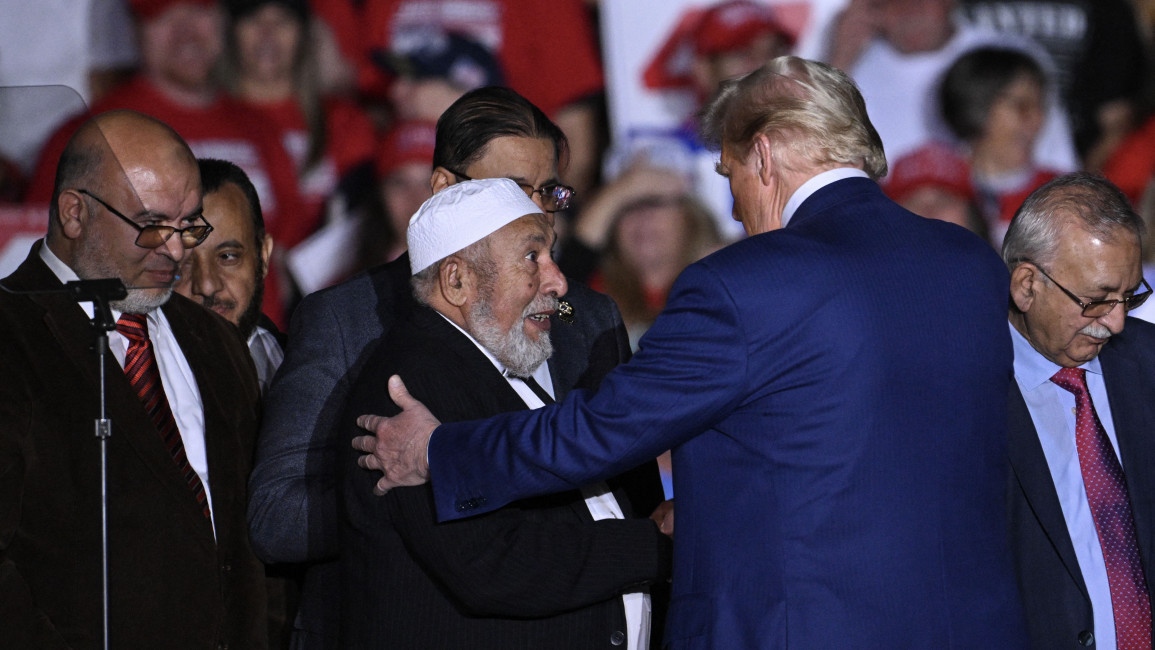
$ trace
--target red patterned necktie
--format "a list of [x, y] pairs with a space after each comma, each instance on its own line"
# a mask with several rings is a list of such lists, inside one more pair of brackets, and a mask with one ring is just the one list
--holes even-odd
[[1091, 401], [1085, 379], [1085, 370], [1078, 368], [1062, 368], [1050, 380], [1074, 395], [1076, 400], [1076, 444], [1084, 485], [1103, 554], [1111, 596], [1118, 648], [1122, 650], [1150, 650], [1152, 646], [1150, 600], [1140, 558], [1134, 519], [1122, 468]]
[[129, 340], [124, 367], [124, 371], [167, 447], [173, 459], [201, 506], [205, 517], [211, 517], [206, 493], [200, 478], [187, 459], [180, 433], [166, 396], [148, 334], [145, 315], [124, 313], [117, 322], [117, 330]]

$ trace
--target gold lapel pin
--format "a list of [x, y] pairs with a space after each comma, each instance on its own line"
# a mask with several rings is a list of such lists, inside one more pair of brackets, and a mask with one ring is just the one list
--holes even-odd
[[557, 309], [557, 317], [559, 321], [568, 325], [572, 325], [575, 320], [575, 309], [567, 300], [560, 300]]

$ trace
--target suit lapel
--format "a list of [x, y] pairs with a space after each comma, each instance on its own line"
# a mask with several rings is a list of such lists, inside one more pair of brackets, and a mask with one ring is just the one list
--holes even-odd
[[1140, 367], [1138, 361], [1124, 349], [1127, 344], [1126, 331], [1106, 345], [1100, 355], [1111, 412], [1134, 516], [1143, 565], [1149, 571], [1152, 566], [1152, 552], [1155, 545], [1155, 478], [1152, 471], [1155, 467], [1155, 449], [1151, 427], [1155, 420], [1155, 387], [1151, 380], [1151, 371]]
[[548, 362], [555, 398], [559, 402], [563, 400], [568, 392], [579, 380], [587, 360], [581, 357], [592, 347], [586, 340], [582, 329], [573, 325], [561, 323], [556, 316], [551, 316], [551, 335], [554, 351]]
[[[222, 355], [226, 352], [204, 338], [202, 331], [191, 325], [189, 319], [183, 315], [183, 310], [188, 308], [203, 309], [196, 305], [180, 304], [181, 297], [174, 295], [163, 309], [174, 336], [192, 372], [201, 400], [204, 425], [204, 439], [206, 460], [209, 471], [209, 487], [212, 494], [213, 522], [217, 529], [217, 538], [225, 538], [233, 533], [226, 528], [234, 518], [224, 515], [238, 507], [232, 500], [235, 496], [230, 486], [220, 484], [220, 480], [233, 474], [228, 468], [236, 464], [238, 459], [228, 457], [224, 451], [233, 448], [223, 442], [222, 437], [229, 435], [230, 427], [224, 419], [219, 383], [212, 378], [219, 375], [211, 365], [214, 355]], [[185, 499], [189, 508], [199, 516], [200, 508], [182, 477], [181, 486], [189, 498]], [[236, 399], [236, 396], [224, 396], [224, 399]], [[175, 466], [169, 456], [169, 464]], [[207, 530], [211, 535], [212, 530], [210, 526]]]
[[1070, 575], [1084, 596], [1089, 598], [1082, 576], [1045, 456], [1030, 414], [1016, 382], [1012, 380], [1008, 404], [1008, 454], [1013, 474], [1012, 480], [1016, 481], [1035, 516]]

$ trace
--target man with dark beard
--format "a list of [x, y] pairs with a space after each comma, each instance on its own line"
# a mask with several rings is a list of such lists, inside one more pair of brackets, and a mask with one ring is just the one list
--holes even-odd
[[[185, 142], [169, 126], [140, 113], [113, 110], [81, 125], [60, 156], [45, 240], [36, 243], [17, 271], [3, 280], [0, 301], [0, 511], [0, 635], [6, 648], [266, 648], [263, 569], [251, 550], [245, 524], [245, 495], [259, 412], [259, 389], [247, 351], [230, 326], [171, 290], [183, 258], [204, 240], [212, 228], [202, 216], [202, 193], [196, 160]], [[116, 277], [128, 287], [126, 299], [108, 303], [117, 328], [109, 334], [102, 364], [93, 352], [92, 304], [75, 300], [63, 283]], [[93, 434], [96, 418], [104, 418], [109, 435], [102, 446]], [[107, 535], [107, 592], [102, 577], [102, 529]], [[107, 503], [107, 527], [100, 515]]]
[[265, 278], [274, 242], [266, 232], [258, 195], [253, 185], [243, 170], [231, 162], [213, 159], [202, 159], [198, 161], [204, 193], [204, 216], [215, 227], [203, 244], [188, 254], [174, 290], [222, 316], [237, 326], [249, 346], [263, 394], [284, 356], [276, 328], [261, 312]]
[[[637, 481], [599, 483], [548, 497], [520, 502], [492, 513], [449, 524], [436, 524], [428, 486], [395, 490], [382, 499], [371, 494], [376, 474], [358, 469], [352, 448], [339, 463], [343, 478], [341, 647], [531, 648], [649, 647], [650, 604], [646, 586], [668, 578], [671, 543], [659, 530], [661, 506], [650, 521], [632, 510], [638, 489]], [[538, 407], [553, 401], [532, 375], [552, 354], [550, 319], [568, 285], [550, 255], [555, 234], [542, 210], [512, 180], [502, 178], [458, 183], [432, 196], [411, 220], [407, 235], [414, 296], [420, 304], [390, 329], [353, 387], [343, 420], [346, 441], [358, 433], [354, 418], [364, 412], [396, 412], [385, 386], [395, 373], [443, 419], [468, 420], [507, 411]]]

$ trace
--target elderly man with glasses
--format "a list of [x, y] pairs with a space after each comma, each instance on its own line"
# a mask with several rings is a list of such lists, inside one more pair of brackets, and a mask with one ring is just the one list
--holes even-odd
[[1150, 297], [1151, 288], [1141, 274], [1141, 236], [1145, 225], [1121, 192], [1109, 182], [1083, 173], [1058, 178], [1035, 191], [1019, 209], [1004, 240], [1003, 257], [1011, 273], [1010, 321], [1015, 357], [1009, 404], [1009, 453], [1013, 472], [1008, 493], [1012, 546], [1033, 648], [1152, 648], [1150, 579], [1145, 570], [1155, 559], [1155, 399], [1155, 326], [1125, 315]]
[[[185, 142], [167, 125], [137, 112], [115, 111], [97, 116], [79, 129], [61, 154], [45, 240], [36, 243], [18, 271], [3, 280], [0, 300], [0, 492], [0, 617], [5, 647], [150, 648], [266, 647], [264, 569], [250, 549], [245, 521], [245, 490], [259, 414], [257, 381], [246, 347], [230, 324], [172, 291], [181, 260], [213, 230], [202, 216], [202, 189], [196, 161]], [[63, 283], [115, 278], [127, 285], [127, 297], [108, 303], [117, 328], [108, 335], [108, 356], [93, 354], [92, 303], [75, 301]], [[107, 487], [107, 613], [102, 576], [102, 485]], [[95, 419], [111, 419], [111, 432], [103, 445], [93, 433]]]

